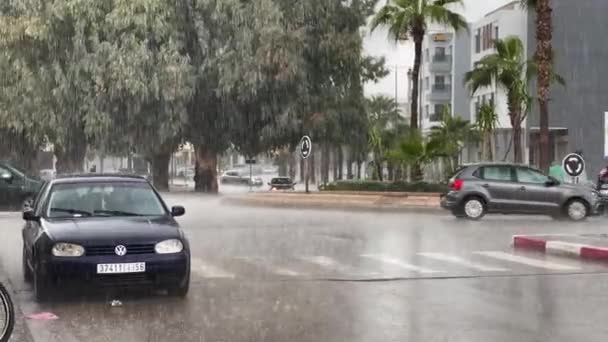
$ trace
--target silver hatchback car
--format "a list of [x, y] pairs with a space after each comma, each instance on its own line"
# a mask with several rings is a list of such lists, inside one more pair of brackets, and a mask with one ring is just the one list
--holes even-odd
[[443, 195], [441, 199], [441, 207], [450, 210], [456, 217], [464, 217], [474, 220], [480, 219], [487, 213], [518, 214], [543, 214], [558, 218], [566, 217], [574, 221], [581, 221], [591, 215], [597, 214], [599, 207], [599, 194], [593, 189], [580, 185], [561, 184], [555, 179], [537, 170], [524, 165], [500, 163], [483, 163], [468, 165], [459, 169], [450, 181], [450, 191]]

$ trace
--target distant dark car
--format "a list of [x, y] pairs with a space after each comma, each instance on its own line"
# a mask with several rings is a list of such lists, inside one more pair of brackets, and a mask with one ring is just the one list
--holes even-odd
[[0, 161], [0, 209], [20, 209], [26, 199], [34, 197], [40, 188], [43, 182], [36, 177], [29, 175], [25, 171], [20, 169], [8, 162]]
[[49, 181], [43, 187], [30, 207], [24, 208], [23, 217], [26, 223], [22, 231], [23, 245], [23, 272], [25, 280], [33, 283], [36, 300], [45, 300], [55, 287], [83, 286], [155, 287], [167, 289], [170, 295], [187, 296], [190, 280], [190, 256], [189, 243], [174, 217], [184, 215], [184, 207], [174, 207], [169, 210], [157, 192], [145, 179], [133, 176], [101, 175], [66, 176]]
[[441, 207], [450, 210], [456, 217], [465, 217], [476, 220], [481, 218], [487, 213], [520, 214], [541, 214], [550, 215], [557, 218], [565, 216], [574, 221], [579, 221], [598, 212], [599, 196], [595, 190], [585, 186], [562, 184], [554, 178], [545, 175], [541, 172], [528, 166], [508, 164], [486, 163], [469, 165], [459, 169], [450, 181], [450, 191], [441, 198]]
[[262, 186], [263, 182], [262, 178], [254, 176], [249, 177], [249, 174], [243, 171], [230, 170], [225, 172], [220, 178], [221, 184], [237, 184], [241, 185]]
[[271, 181], [267, 184], [270, 186], [270, 190], [294, 190], [295, 188], [296, 183], [295, 183], [288, 177], [276, 177], [271, 179]]

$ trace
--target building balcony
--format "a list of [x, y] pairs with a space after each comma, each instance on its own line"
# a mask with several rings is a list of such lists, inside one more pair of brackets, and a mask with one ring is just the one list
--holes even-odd
[[443, 113], [433, 113], [429, 115], [429, 121], [432, 122], [441, 122], [443, 118]]
[[451, 84], [434, 84], [431, 89], [427, 94], [427, 101], [449, 101], [451, 100], [452, 90]]
[[429, 68], [431, 72], [450, 72], [452, 69], [452, 56], [450, 55], [433, 55]]

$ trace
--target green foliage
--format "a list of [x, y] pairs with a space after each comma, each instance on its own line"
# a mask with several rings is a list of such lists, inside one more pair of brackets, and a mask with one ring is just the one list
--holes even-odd
[[367, 192], [365, 191], [374, 192], [415, 192], [432, 193], [443, 192], [447, 190], [447, 186], [444, 184], [439, 184], [420, 182], [414, 182], [410, 183], [406, 182], [391, 182], [369, 181], [336, 181], [320, 187], [320, 191], [350, 191]]
[[457, 158], [467, 143], [477, 141], [478, 137], [472, 125], [467, 121], [461, 118], [450, 115], [450, 110], [448, 106], [444, 111], [440, 125], [432, 127], [429, 137], [431, 141], [435, 141], [439, 147], [439, 154], [452, 159]]
[[395, 146], [392, 150], [388, 152], [388, 159], [394, 162], [411, 166], [419, 165], [423, 166], [431, 162], [442, 155], [442, 143], [440, 140], [426, 139], [418, 129], [410, 129], [406, 133], [399, 137]]

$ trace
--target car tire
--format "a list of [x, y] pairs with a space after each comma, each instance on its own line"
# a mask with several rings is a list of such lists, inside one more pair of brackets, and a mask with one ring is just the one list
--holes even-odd
[[575, 199], [568, 201], [564, 208], [565, 216], [571, 221], [577, 222], [584, 221], [588, 217], [589, 213], [589, 207], [585, 201], [578, 199]]
[[22, 267], [23, 277], [26, 283], [31, 283], [33, 279], [33, 275], [31, 270], [27, 262], [27, 255], [26, 250], [24, 245], [22, 253]]
[[168, 288], [168, 295], [174, 297], [185, 298], [187, 295], [189, 291], [190, 279], [190, 273], [189, 271], [186, 280], [183, 284], [179, 284], [173, 287]]
[[464, 199], [461, 206], [459, 210], [464, 216], [466, 218], [470, 220], [479, 220], [484, 217], [487, 211], [487, 207], [485, 201], [481, 198], [477, 196], [471, 196]]
[[40, 270], [35, 270], [33, 273], [33, 281], [34, 293], [36, 301], [41, 302], [47, 301], [49, 299], [50, 289], [50, 284], [48, 280], [47, 276], [41, 274]]

